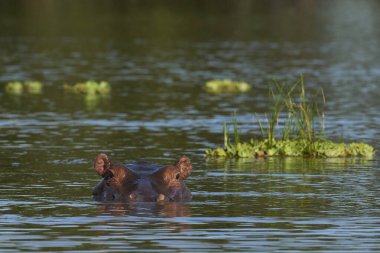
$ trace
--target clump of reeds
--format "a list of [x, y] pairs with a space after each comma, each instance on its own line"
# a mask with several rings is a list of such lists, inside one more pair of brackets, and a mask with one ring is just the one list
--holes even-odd
[[[368, 157], [372, 157], [374, 153], [374, 148], [368, 144], [362, 143], [352, 143], [348, 145], [341, 143], [335, 143], [324, 138], [324, 117], [323, 108], [325, 104], [325, 96], [323, 90], [321, 90], [311, 97], [306, 95], [303, 75], [293, 85], [288, 86], [285, 84], [274, 81], [274, 87], [269, 89], [269, 96], [272, 101], [272, 109], [269, 113], [265, 114], [265, 120], [258, 118], [258, 124], [262, 136], [262, 140], [252, 140], [249, 142], [240, 142], [239, 132], [237, 125], [236, 113], [234, 114], [233, 127], [233, 135], [234, 141], [232, 144], [229, 137], [228, 127], [226, 123], [224, 125], [224, 148], [210, 149], [206, 150], [207, 156], [234, 157], [273, 156], [277, 155], [290, 156], [334, 157], [359, 156]], [[279, 128], [279, 121], [282, 115], [287, 115], [281, 130]]]

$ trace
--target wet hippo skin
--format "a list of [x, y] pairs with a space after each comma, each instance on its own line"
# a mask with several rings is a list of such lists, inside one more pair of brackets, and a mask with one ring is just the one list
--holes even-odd
[[94, 163], [94, 168], [98, 175], [102, 176], [102, 180], [93, 188], [93, 195], [95, 200], [104, 201], [129, 201], [152, 202], [179, 202], [191, 200], [191, 192], [186, 186], [184, 180], [190, 175], [192, 168], [191, 162], [189, 158], [185, 156], [181, 156], [173, 165], [161, 166], [156, 164], [145, 162], [138, 162], [127, 164], [118, 164], [114, 165], [109, 157], [105, 153], [101, 153], [96, 156]]

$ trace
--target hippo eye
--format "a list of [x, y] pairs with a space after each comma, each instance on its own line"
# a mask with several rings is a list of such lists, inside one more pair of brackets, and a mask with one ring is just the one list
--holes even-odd
[[178, 174], [177, 172], [175, 176], [176, 180], [179, 180], [180, 176], [179, 172]]

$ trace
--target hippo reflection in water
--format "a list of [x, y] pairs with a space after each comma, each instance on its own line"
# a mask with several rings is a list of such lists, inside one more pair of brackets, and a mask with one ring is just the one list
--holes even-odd
[[100, 152], [95, 159], [94, 164], [95, 172], [104, 178], [93, 188], [93, 195], [96, 200], [105, 201], [109, 201], [113, 200], [118, 201], [161, 202], [179, 202], [191, 200], [191, 192], [186, 186], [184, 180], [191, 174], [192, 166], [189, 158], [185, 156], [181, 156], [173, 165], [163, 166], [145, 162], [138, 162], [125, 165], [119, 164], [114, 165], [106, 154]]

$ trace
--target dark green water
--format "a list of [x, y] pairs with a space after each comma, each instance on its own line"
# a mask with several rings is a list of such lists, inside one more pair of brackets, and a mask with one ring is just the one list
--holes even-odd
[[[319, 159], [279, 159], [207, 160], [204, 156], [204, 149], [222, 145], [222, 122], [232, 120], [232, 113], [236, 109], [243, 139], [260, 133], [254, 118], [256, 113], [262, 116], [269, 110], [268, 91], [272, 78], [294, 80], [301, 74], [305, 75], [306, 87], [312, 92], [323, 87], [326, 97], [326, 130], [328, 138], [367, 142], [379, 149], [380, 64], [379, 1], [58, 1], [0, 1], [0, 252], [36, 251], [97, 252], [176, 252], [180, 251], [221, 252], [380, 252], [380, 169], [377, 154], [373, 160]], [[91, 189], [99, 180], [90, 165], [98, 152], [108, 152], [116, 162], [143, 160], [166, 164], [185, 153], [192, 159], [194, 170], [186, 182], [193, 193], [193, 201], [187, 204], [117, 203], [101, 203], [91, 200]], [[106, 80], [112, 84], [112, 92], [109, 97], [90, 100], [82, 96], [63, 94], [62, 84], [87, 80]], [[210, 96], [201, 88], [206, 81], [215, 78], [227, 78], [246, 81], [254, 85], [250, 92], [239, 95]], [[45, 84], [43, 94], [14, 96], [4, 93], [5, 83], [16, 80], [38, 80]]]

